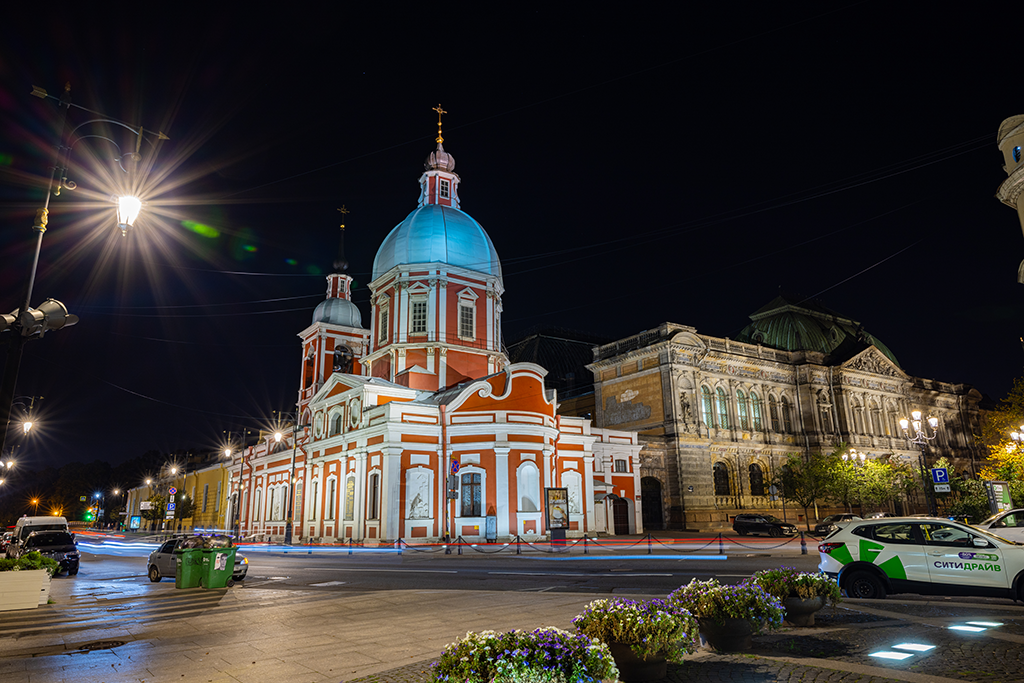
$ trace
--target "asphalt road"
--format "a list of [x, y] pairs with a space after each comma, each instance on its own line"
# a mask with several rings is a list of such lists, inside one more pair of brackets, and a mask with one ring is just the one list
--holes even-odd
[[[694, 578], [705, 579], [714, 576], [726, 583], [735, 583], [766, 567], [790, 566], [813, 572], [819, 559], [815, 551], [805, 556], [791, 553], [749, 552], [727, 555], [710, 554], [600, 555], [557, 557], [539, 554], [511, 554], [481, 555], [467, 549], [464, 555], [425, 554], [407, 550], [403, 553], [356, 553], [351, 555], [341, 552], [287, 553], [255, 548], [242, 550], [250, 562], [245, 589], [295, 589], [329, 591], [420, 590], [476, 590], [607, 593], [665, 595]], [[79, 576], [59, 580], [82, 584], [82, 590], [72, 586], [71, 593], [109, 589], [140, 594], [173, 590], [171, 578], [152, 585], [146, 576], [148, 548], [130, 548], [92, 544], [84, 550]]]

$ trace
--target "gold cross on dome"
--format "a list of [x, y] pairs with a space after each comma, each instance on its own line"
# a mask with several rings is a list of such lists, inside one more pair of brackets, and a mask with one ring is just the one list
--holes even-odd
[[[345, 220], [344, 216], [350, 213], [350, 212], [344, 205], [340, 208], [336, 210], [341, 213], [343, 215], [343, 219], [341, 220]], [[345, 226], [343, 222], [340, 227], [343, 231], [345, 228]]]
[[449, 113], [442, 109], [440, 103], [439, 103], [437, 107], [431, 109], [438, 113], [438, 136], [436, 140], [437, 143], [443, 143], [442, 130], [442, 114]]

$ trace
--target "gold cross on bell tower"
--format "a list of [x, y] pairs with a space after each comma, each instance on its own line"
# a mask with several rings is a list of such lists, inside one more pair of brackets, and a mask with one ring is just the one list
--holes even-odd
[[[344, 205], [340, 208], [336, 210], [341, 213], [343, 217], [342, 218], [343, 222], [345, 219], [345, 216], [350, 213]], [[341, 230], [345, 230], [345, 224], [343, 223], [340, 226]]]
[[442, 109], [439, 103], [438, 106], [431, 109], [438, 113], [438, 136], [436, 139], [437, 144], [443, 143], [442, 130], [442, 120], [441, 118], [442, 114], [449, 113]]

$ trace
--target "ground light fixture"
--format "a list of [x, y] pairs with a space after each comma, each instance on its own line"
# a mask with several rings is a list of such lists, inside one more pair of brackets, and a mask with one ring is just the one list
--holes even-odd
[[913, 654], [905, 652], [883, 651], [869, 654], [869, 656], [882, 659], [899, 660], [904, 660], [913, 656]]
[[926, 652], [935, 648], [937, 646], [932, 645], [913, 643], [902, 643], [893, 646], [893, 649], [903, 650], [915, 652]]

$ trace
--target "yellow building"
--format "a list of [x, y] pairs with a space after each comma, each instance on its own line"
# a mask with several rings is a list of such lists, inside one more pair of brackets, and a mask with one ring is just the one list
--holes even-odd
[[[173, 531], [190, 532], [196, 530], [230, 530], [232, 520], [228, 518], [229, 508], [227, 501], [231, 471], [228, 463], [219, 463], [195, 470], [155, 479], [149, 484], [128, 491], [127, 512], [128, 528], [153, 531]], [[173, 502], [176, 507], [186, 504], [185, 497], [192, 502], [192, 513], [189, 517], [179, 518], [174, 515], [174, 510], [167, 511], [167, 504]], [[145, 519], [145, 509], [156, 509], [152, 506], [159, 506], [161, 512], [155, 520]], [[137, 527], [132, 523], [133, 518], [139, 518]]]

